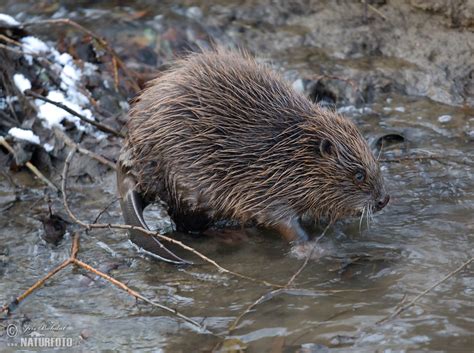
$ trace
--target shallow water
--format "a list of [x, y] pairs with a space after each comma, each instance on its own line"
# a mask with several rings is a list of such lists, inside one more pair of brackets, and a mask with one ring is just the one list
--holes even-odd
[[[474, 277], [471, 265], [419, 299], [415, 305], [397, 317], [382, 324], [376, 323], [393, 312], [401, 301], [407, 302], [473, 257], [474, 207], [473, 147], [474, 111], [442, 105], [423, 98], [392, 95], [377, 98], [373, 103], [345, 109], [346, 114], [355, 120], [369, 140], [384, 132], [398, 132], [406, 137], [406, 146], [387, 145], [380, 156], [382, 160], [396, 158], [404, 153], [441, 156], [431, 160], [406, 160], [396, 163], [383, 162], [383, 171], [391, 197], [390, 203], [367, 228], [364, 221], [359, 231], [359, 220], [345, 221], [332, 228], [321, 241], [317, 257], [311, 260], [296, 281], [295, 289], [264, 301], [243, 317], [237, 329], [229, 334], [227, 329], [241, 313], [270, 289], [262, 285], [220, 273], [209, 264], [179, 268], [143, 257], [131, 247], [124, 232], [108, 230], [82, 232], [80, 259], [110, 274], [147, 296], [172, 307], [202, 323], [213, 332], [227, 338], [222, 351], [239, 352], [234, 343], [249, 352], [334, 352], [411, 351], [418, 350], [452, 352], [472, 352], [474, 324]], [[44, 319], [68, 328], [62, 336], [72, 337], [81, 349], [180, 352], [210, 352], [223, 340], [203, 333], [158, 309], [140, 303], [111, 285], [78, 269], [68, 268], [21, 304], [10, 318], [0, 324], [40, 324]], [[8, 173], [18, 186], [14, 188], [6, 175], [0, 173], [0, 302], [6, 302], [20, 293], [69, 255], [71, 239], [69, 235], [57, 248], [44, 243], [39, 236], [43, 231], [39, 218], [47, 213], [43, 187], [31, 179], [27, 172]], [[185, 238], [186, 242], [227, 268], [260, 279], [283, 284], [296, 272], [303, 262], [288, 254], [291, 249], [274, 233], [249, 230], [242, 241], [231, 244], [208, 238]], [[70, 184], [69, 196], [72, 207], [82, 219], [92, 220], [115, 196], [115, 177], [109, 173], [97, 185]], [[110, 31], [120, 28], [123, 35], [142, 31], [138, 22], [120, 22], [115, 19], [125, 9], [117, 8], [113, 13], [102, 13], [98, 10], [73, 13], [78, 18], [92, 14], [112, 23]], [[288, 70], [310, 69], [303, 57], [278, 63]], [[104, 222], [122, 222], [116, 202], [100, 219]], [[64, 215], [60, 200], [53, 200], [53, 210]], [[3, 335], [0, 344], [14, 342]], [[16, 1], [17, 8], [29, 3]], [[315, 228], [314, 235], [320, 234], [323, 228]], [[366, 108], [361, 115], [358, 108]]]

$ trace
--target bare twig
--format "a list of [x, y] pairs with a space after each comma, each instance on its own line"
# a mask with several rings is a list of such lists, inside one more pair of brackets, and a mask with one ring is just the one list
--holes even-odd
[[12, 311], [14, 307], [15, 307], [27, 297], [31, 294], [37, 289], [41, 287], [48, 279], [52, 277], [63, 269], [67, 267], [71, 263], [71, 259], [68, 259], [55, 268], [29, 288], [19, 296], [12, 301], [11, 303], [3, 305], [0, 312], [6, 312], [7, 314]]
[[88, 118], [72, 109], [63, 104], [59, 102], [53, 101], [49, 99], [30, 90], [25, 90], [24, 94], [41, 100], [54, 105], [64, 110], [74, 116], [75, 116], [81, 120], [90, 124], [96, 127], [100, 130], [104, 132], [110, 133], [116, 136], [124, 138], [124, 134], [106, 125]]
[[325, 235], [327, 231], [332, 224], [329, 224], [323, 231], [321, 235], [312, 243], [312, 246], [303, 263], [282, 288], [279, 288], [263, 294], [254, 302], [247, 307], [234, 321], [229, 328], [229, 333], [235, 330], [241, 319], [258, 305], [263, 302], [273, 298], [287, 291], [290, 286], [292, 286], [297, 277], [300, 275], [307, 265], [318, 243]]
[[[16, 41], [10, 39], [10, 43], [17, 45], [17, 48], [16, 48], [0, 43], [0, 48], [2, 48], [11, 52], [21, 55], [21, 56], [28, 55], [44, 62], [52, 66], [52, 62], [50, 60], [49, 61], [45, 55], [32, 52], [25, 50], [21, 47], [21, 43], [19, 47], [16, 43]], [[8, 37], [1, 35], [5, 38], [8, 38]], [[7, 41], [6, 39], [4, 40]]]
[[7, 50], [22, 56], [26, 54], [33, 56], [35, 56], [36, 55], [30, 54], [19, 49], [14, 48], [1, 43], [0, 44], [0, 48]]
[[365, 17], [367, 17], [366, 10], [367, 12], [367, 7], [372, 11], [381, 17], [382, 17], [383, 20], [387, 20], [387, 17], [381, 12], [376, 8], [372, 5], [370, 3], [369, 5], [367, 0], [361, 0], [362, 3], [364, 3], [365, 10]]
[[16, 306], [37, 289], [44, 285], [46, 281], [65, 268], [72, 264], [76, 265], [108, 281], [137, 299], [166, 311], [189, 323], [203, 331], [208, 333], [212, 333], [206, 329], [201, 324], [190, 318], [182, 314], [175, 309], [169, 307], [152, 300], [144, 296], [126, 285], [122, 282], [100, 271], [78, 259], [77, 258], [79, 250], [79, 233], [74, 233], [71, 249], [71, 254], [69, 258], [51, 271], [45, 276], [39, 280], [9, 304], [3, 305], [0, 311], [9, 314]]
[[76, 148], [78, 152], [79, 152], [90, 157], [107, 166], [113, 169], [117, 169], [115, 163], [109, 160], [102, 156], [82, 147], [78, 144], [76, 143], [68, 136], [61, 130], [59, 128], [55, 127], [54, 129], [54, 133], [64, 141], [66, 145], [70, 146], [68, 147]]
[[61, 187], [63, 198], [63, 204], [70, 218], [76, 223], [89, 230], [92, 229], [102, 229], [106, 228], [110, 229], [137, 230], [148, 236], [154, 236], [160, 239], [178, 246], [192, 253], [215, 267], [221, 272], [250, 281], [260, 283], [271, 287], [280, 288], [284, 286], [276, 284], [266, 281], [253, 278], [227, 269], [221, 266], [216, 262], [193, 248], [179, 241], [156, 232], [150, 230], [135, 226], [120, 224], [93, 224], [84, 222], [77, 218], [71, 210], [68, 203], [66, 190], [67, 188], [67, 176], [70, 163], [76, 151], [74, 147], [69, 153], [65, 161], [63, 170]]
[[[42, 181], [51, 188], [57, 192], [59, 191], [57, 187], [32, 164], [31, 162], [27, 161], [25, 164], [28, 169], [32, 172]], [[0, 145], [4, 146], [8, 151], [10, 153], [15, 157], [15, 153], [13, 149], [9, 143], [3, 138], [5, 137], [0, 136]]]
[[8, 43], [21, 47], [22, 45], [21, 43], [15, 40], [14, 40], [7, 36], [2, 34], [0, 34], [0, 40], [2, 40]]
[[117, 197], [115, 197], [112, 201], [107, 204], [98, 214], [92, 223], [95, 224], [97, 223], [100, 218], [109, 208], [111, 206], [120, 199]]
[[416, 296], [411, 301], [404, 305], [399, 306], [393, 313], [378, 321], [376, 324], [380, 324], [385, 322], [394, 318], [400, 314], [404, 311], [413, 306], [417, 301], [428, 293], [465, 268], [474, 261], [474, 258], [470, 258], [469, 260], [465, 262], [456, 269], [451, 272], [443, 278]]
[[103, 278], [137, 299], [141, 300], [151, 305], [159, 308], [168, 312], [197, 327], [202, 330], [205, 328], [200, 324], [194, 320], [182, 314], [175, 309], [171, 308], [152, 300], [145, 297], [136, 291], [135, 291], [123, 283], [83, 262], [77, 259], [72, 259], [73, 263], [78, 266], [94, 274]]
[[112, 62], [114, 78], [114, 85], [116, 90], [120, 89], [119, 88], [119, 78], [118, 69], [117, 58], [114, 56], [112, 56]]

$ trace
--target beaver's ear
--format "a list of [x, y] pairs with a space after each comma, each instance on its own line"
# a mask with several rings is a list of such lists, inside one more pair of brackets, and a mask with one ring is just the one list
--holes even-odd
[[334, 154], [334, 147], [332, 143], [327, 139], [322, 139], [319, 146], [321, 156], [326, 157], [331, 155]]

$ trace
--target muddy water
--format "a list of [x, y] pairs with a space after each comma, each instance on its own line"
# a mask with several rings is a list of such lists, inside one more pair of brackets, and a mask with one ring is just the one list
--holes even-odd
[[[228, 334], [228, 328], [239, 315], [269, 289], [261, 285], [219, 273], [211, 265], [203, 264], [186, 268], [178, 268], [151, 260], [136, 253], [123, 232], [107, 230], [82, 233], [80, 259], [109, 273], [145, 295], [173, 307], [202, 323], [210, 330], [227, 338], [223, 351], [236, 352], [239, 346], [249, 352], [334, 352], [415, 351], [470, 352], [474, 346], [473, 267], [465, 269], [419, 299], [416, 304], [398, 317], [381, 324], [376, 323], [393, 312], [399, 303], [407, 302], [473, 257], [474, 207], [473, 147], [472, 143], [473, 111], [435, 103], [427, 99], [393, 95], [377, 96], [373, 102], [343, 109], [346, 115], [354, 119], [370, 141], [381, 133], [396, 132], [406, 137], [406, 144], [387, 145], [380, 156], [382, 160], [397, 158], [405, 153], [440, 156], [436, 159], [419, 161], [403, 160], [398, 163], [383, 162], [383, 171], [391, 196], [390, 205], [374, 219], [369, 228], [357, 220], [350, 220], [333, 226], [321, 241], [317, 257], [311, 260], [296, 281], [295, 289], [266, 300], [244, 316], [236, 330]], [[23, 303], [5, 323], [38, 325], [45, 320], [67, 328], [60, 336], [73, 338], [79, 349], [181, 352], [210, 351], [223, 340], [200, 332], [155, 308], [139, 303], [109, 284], [80, 270], [68, 268]], [[68, 257], [71, 240], [69, 235], [56, 247], [44, 243], [39, 236], [43, 231], [39, 219], [47, 213], [43, 188], [25, 172], [14, 173], [0, 174], [0, 301], [4, 302], [19, 294], [48, 271]], [[185, 238], [186, 242], [229, 269], [272, 282], [285, 283], [304, 262], [290, 255], [288, 245], [271, 232], [248, 230], [241, 241], [228, 242], [206, 238]], [[81, 219], [93, 220], [115, 197], [114, 175], [108, 174], [94, 184], [70, 184], [70, 204]], [[93, 14], [133, 37], [142, 30], [140, 21], [121, 23], [117, 18], [124, 8], [118, 8], [110, 13], [98, 9], [73, 13], [78, 19], [89, 20]], [[304, 56], [286, 57], [274, 60], [288, 71], [311, 70]], [[102, 216], [102, 222], [121, 222], [118, 204], [114, 203]], [[6, 8], [27, 11], [27, 3], [15, 1]], [[7, 343], [15, 342], [3, 335], [0, 339], [1, 350], [13, 350]], [[63, 215], [60, 201], [55, 199], [52, 208]], [[313, 234], [321, 234], [322, 228], [315, 227]]]

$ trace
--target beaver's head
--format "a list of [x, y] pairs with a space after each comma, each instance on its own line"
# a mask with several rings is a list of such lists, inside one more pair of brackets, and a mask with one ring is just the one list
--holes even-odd
[[383, 178], [381, 174], [378, 162], [371, 151], [367, 143], [355, 125], [349, 120], [335, 113], [327, 111], [319, 111], [316, 119], [309, 118], [304, 126], [306, 144], [312, 147], [306, 150], [312, 150], [314, 161], [310, 167], [312, 171], [312, 180], [313, 186], [309, 192], [307, 201], [311, 204], [310, 209], [317, 217], [326, 217], [333, 220], [346, 216], [365, 215], [368, 219], [373, 214], [386, 206], [390, 198], [385, 190]]

